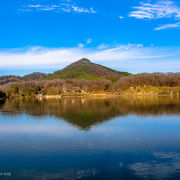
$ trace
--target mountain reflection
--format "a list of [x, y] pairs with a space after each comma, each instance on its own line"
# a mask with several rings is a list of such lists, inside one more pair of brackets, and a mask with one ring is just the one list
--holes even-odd
[[180, 114], [180, 98], [162, 97], [127, 97], [105, 98], [78, 98], [70, 97], [72, 98], [52, 99], [30, 99], [25, 98], [15, 99], [10, 99], [0, 103], [0, 110], [3, 115], [8, 114], [8, 115], [12, 114], [13, 115], [22, 113], [26, 113], [33, 116], [43, 116], [48, 115], [63, 119], [69, 123], [73, 125], [77, 126], [83, 129], [88, 129], [95, 125], [111, 119], [117, 116], [124, 116], [130, 114], [135, 114], [141, 116], [156, 116], [166, 114]]

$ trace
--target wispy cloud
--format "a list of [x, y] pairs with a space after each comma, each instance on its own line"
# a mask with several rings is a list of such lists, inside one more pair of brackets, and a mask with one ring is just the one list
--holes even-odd
[[135, 44], [131, 44], [127, 45], [118, 45], [115, 47], [109, 47], [105, 45], [101, 45], [96, 48], [85, 48], [84, 46], [80, 46], [72, 48], [54, 48], [34, 47], [26, 49], [20, 49], [4, 51], [0, 51], [0, 70], [6, 69], [31, 69], [35, 70], [45, 68], [43, 69], [47, 69], [50, 67], [64, 67], [70, 63], [80, 59], [84, 57], [88, 58], [94, 62], [106, 65], [119, 70], [126, 70], [132, 72], [147, 72], [162, 71], [166, 72], [171, 71], [179, 71], [180, 67], [180, 55], [179, 51], [174, 48], [169, 49], [167, 48], [147, 47], [143, 47], [143, 45]]
[[[145, 19], [149, 20], [160, 19], [169, 19], [174, 21], [178, 21], [180, 20], [180, 7], [176, 5], [176, 3], [172, 1], [168, 0], [158, 0], [160, 1], [156, 1], [156, 3], [146, 2], [140, 2], [140, 5], [138, 6], [133, 7], [134, 11], [130, 12], [129, 17], [133, 17], [137, 19]], [[178, 23], [166, 24], [159, 27], [155, 28], [155, 30], [160, 30], [170, 28], [175, 28], [179, 27], [179, 22]]]
[[82, 13], [96, 13], [96, 12], [92, 7], [88, 9], [76, 6], [72, 5], [71, 7], [72, 11]]
[[51, 4], [29, 4], [25, 6], [23, 6], [25, 7], [18, 10], [21, 11], [40, 11], [38, 12], [47, 11], [62, 12], [71, 13], [90, 13], [94, 14], [97, 13], [94, 9], [93, 7], [87, 8], [81, 7], [75, 4], [70, 2], [70, 1], [65, 2], [67, 3]]
[[141, 2], [139, 6], [132, 7], [137, 10], [131, 12], [129, 15], [130, 17], [134, 17], [140, 19], [154, 19], [167, 18], [171, 18], [180, 19], [180, 7], [177, 6], [173, 1], [165, 0], [160, 0], [162, 1], [157, 1], [157, 2], [153, 4], [149, 2], [150, 3]]
[[173, 24], [166, 24], [158, 27], [153, 30], [159, 31], [158, 30], [168, 29], [175, 28], [180, 28], [180, 22]]
[[80, 48], [82, 48], [86, 46], [84, 45], [88, 45], [92, 43], [92, 39], [90, 38], [89, 37], [86, 41], [86, 43], [79, 43], [78, 46]]
[[96, 48], [101, 49], [105, 49], [109, 47], [109, 45], [104, 43], [101, 44]]

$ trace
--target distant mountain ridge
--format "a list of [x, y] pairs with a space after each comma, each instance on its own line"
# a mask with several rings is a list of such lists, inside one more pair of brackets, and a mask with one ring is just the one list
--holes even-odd
[[46, 74], [45, 73], [35, 72], [34, 73], [28, 74], [22, 77], [22, 80], [27, 80], [25, 81], [32, 80], [37, 80], [42, 79], [46, 77]]
[[0, 85], [2, 85], [6, 84], [10, 82], [14, 82], [21, 81], [21, 77], [20, 76], [16, 76], [10, 75], [8, 76], [0, 76]]
[[82, 59], [71, 64], [64, 68], [64, 69], [56, 71], [55, 72], [51, 74], [47, 74], [38, 72], [31, 73], [21, 77], [22, 76], [16, 76], [12, 75], [8, 76], [0, 76], [0, 85], [2, 85], [6, 84], [10, 82], [27, 81], [41, 80], [61, 79], [81, 79], [90, 80], [107, 79], [112, 81], [113, 82], [114, 82], [121, 78], [125, 76], [130, 75], [130, 73], [126, 72], [120, 72], [101, 65], [93, 63], [88, 59], [84, 58], [82, 58]]
[[35, 73], [28, 74], [22, 77], [20, 76], [11, 75], [7, 76], [0, 76], [0, 85], [2, 85], [6, 84], [10, 82], [14, 82], [25, 81], [38, 80], [42, 79], [46, 77], [46, 74], [37, 72]]
[[125, 76], [130, 75], [130, 73], [124, 72], [120, 72], [109, 68], [98, 64], [92, 63], [89, 59], [83, 58], [82, 59], [73, 63], [61, 70], [59, 70], [47, 76], [47, 79], [53, 79], [57, 78], [66, 79], [85, 79], [90, 80], [107, 79], [118, 79]]

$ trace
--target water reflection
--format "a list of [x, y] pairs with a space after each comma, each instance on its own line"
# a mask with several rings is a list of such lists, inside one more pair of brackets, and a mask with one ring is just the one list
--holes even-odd
[[106, 99], [98, 98], [70, 98], [46, 100], [30, 99], [18, 99], [8, 100], [0, 104], [0, 171], [5, 172], [11, 172], [12, 177], [1, 177], [7, 179], [89, 179], [97, 180], [122, 179], [130, 180], [137, 179], [180, 179], [180, 99], [167, 97], [153, 97], [149, 98], [110, 98]]
[[111, 119], [117, 116], [123, 116], [131, 114], [135, 114], [139, 116], [157, 116], [165, 114], [169, 114], [178, 115], [180, 114], [180, 99], [175, 97], [176, 98], [166, 97], [135, 97], [127, 98], [120, 97], [118, 98], [68, 98], [44, 100], [40, 99], [30, 99], [24, 98], [18, 99], [8, 100], [4, 103], [0, 105], [0, 111], [4, 113], [11, 114], [17, 114], [25, 112], [30, 115], [36, 116], [40, 116], [49, 115], [54, 116], [58, 118], [62, 118], [66, 121], [83, 129], [89, 129], [90, 127], [103, 122]]
[[[154, 159], [150, 161], [146, 162], [139, 162], [132, 164], [129, 165], [130, 169], [134, 170], [136, 175], [137, 175], [140, 177], [149, 178], [147, 177], [152, 177], [156, 179], [165, 179], [172, 178], [171, 176], [178, 179], [180, 174], [180, 154], [178, 154], [175, 152], [168, 152], [170, 153], [164, 152], [158, 152], [154, 153]], [[154, 160], [155, 159], [157, 160]]]

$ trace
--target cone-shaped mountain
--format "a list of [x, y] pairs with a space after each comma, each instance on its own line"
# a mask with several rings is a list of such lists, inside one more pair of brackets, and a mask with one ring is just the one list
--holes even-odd
[[52, 74], [48, 76], [48, 79], [53, 79], [57, 78], [66, 79], [85, 79], [89, 80], [106, 79], [118, 79], [125, 76], [129, 75], [129, 73], [125, 72], [120, 72], [109, 68], [98, 64], [93, 63], [89, 60], [85, 58], [82, 59], [71, 64], [65, 68], [61, 70], [57, 71]]

